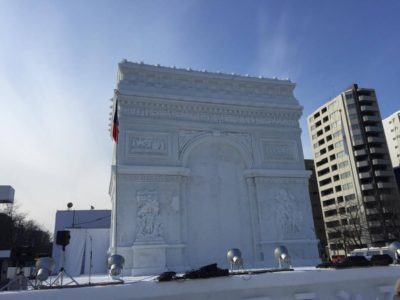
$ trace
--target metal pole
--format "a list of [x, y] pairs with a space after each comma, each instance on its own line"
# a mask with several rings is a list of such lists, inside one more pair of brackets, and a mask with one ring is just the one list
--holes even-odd
[[92, 239], [91, 235], [89, 235], [90, 241], [90, 258], [89, 273], [89, 285], [91, 284], [91, 280], [92, 264]]

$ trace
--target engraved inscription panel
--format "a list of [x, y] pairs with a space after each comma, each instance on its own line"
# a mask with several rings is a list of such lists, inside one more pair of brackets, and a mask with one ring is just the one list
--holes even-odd
[[144, 155], [149, 156], [168, 156], [170, 153], [169, 149], [170, 145], [170, 138], [168, 134], [162, 133], [150, 133], [142, 132], [144, 133], [132, 132], [128, 132], [126, 140], [126, 153], [128, 157], [140, 156]]
[[272, 160], [279, 161], [289, 161], [298, 160], [298, 157], [296, 143], [292, 141], [288, 141], [266, 140], [262, 140], [261, 145], [262, 153], [262, 157], [264, 161], [268, 161]]

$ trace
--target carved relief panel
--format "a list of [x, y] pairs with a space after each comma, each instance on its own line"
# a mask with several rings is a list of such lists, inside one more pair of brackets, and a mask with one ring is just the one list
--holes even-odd
[[154, 190], [148, 190], [144, 189], [136, 192], [137, 212], [136, 220], [137, 224], [137, 236], [136, 241], [163, 241], [163, 236], [164, 225], [161, 220], [160, 213], [160, 206], [158, 194], [158, 191]]

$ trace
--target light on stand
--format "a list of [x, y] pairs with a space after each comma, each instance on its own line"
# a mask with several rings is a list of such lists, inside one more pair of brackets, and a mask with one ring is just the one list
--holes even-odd
[[37, 280], [41, 282], [46, 281], [54, 270], [55, 266], [55, 262], [53, 258], [49, 257], [43, 257], [38, 259], [35, 266], [37, 271], [36, 276], [36, 280]]
[[289, 268], [291, 268], [291, 259], [288, 251], [286, 247], [284, 246], [278, 246], [274, 251], [274, 255], [275, 257], [278, 261], [279, 268], [282, 268], [282, 264], [285, 263], [286, 263]]
[[228, 250], [227, 255], [227, 260], [230, 265], [230, 269], [232, 272], [235, 265], [238, 269], [239, 268], [243, 269], [243, 261], [242, 257], [241, 252], [240, 250], [236, 248], [231, 248], [233, 249]]
[[400, 242], [398, 241], [394, 241], [389, 245], [389, 249], [393, 254], [395, 258], [395, 262], [398, 263], [400, 262]]
[[112, 278], [113, 279], [117, 280], [121, 280], [120, 275], [121, 275], [124, 263], [124, 259], [123, 256], [116, 254], [109, 256], [107, 261], [109, 272], [109, 274]]

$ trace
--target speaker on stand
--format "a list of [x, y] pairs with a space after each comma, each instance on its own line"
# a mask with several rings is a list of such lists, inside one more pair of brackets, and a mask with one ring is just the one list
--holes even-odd
[[66, 246], [69, 244], [70, 240], [70, 231], [66, 230], [60, 230], [62, 231], [57, 231], [56, 240], [56, 244], [60, 246], [62, 246], [60, 270], [58, 274], [54, 280], [50, 285], [51, 286], [56, 285], [60, 285], [60, 286], [64, 285], [64, 277], [68, 277], [71, 281], [70, 282], [65, 284], [66, 285], [73, 283], [77, 285], [79, 285], [77, 281], [65, 270], [65, 256]]

